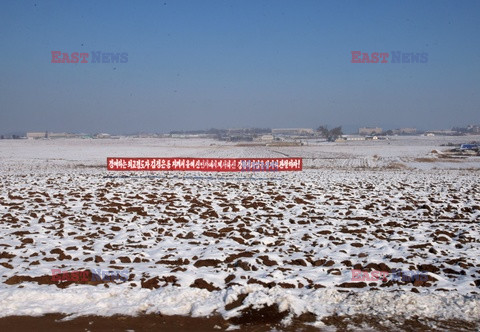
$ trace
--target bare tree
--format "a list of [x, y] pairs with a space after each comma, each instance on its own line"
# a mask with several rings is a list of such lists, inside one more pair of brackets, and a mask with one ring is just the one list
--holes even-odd
[[328, 138], [329, 132], [328, 128], [326, 127], [328, 126], [320, 126], [317, 128], [317, 132], [319, 132], [320, 136], [326, 138]]
[[339, 137], [343, 135], [342, 129], [340, 125], [339, 127], [334, 128], [329, 131], [328, 140], [330, 141], [334, 141]]
[[333, 128], [333, 129], [330, 130], [329, 131], [327, 126], [320, 126], [317, 128], [317, 132], [319, 132], [320, 136], [325, 138], [329, 141], [334, 141], [339, 137], [343, 135], [343, 133], [341, 127], [341, 126]]

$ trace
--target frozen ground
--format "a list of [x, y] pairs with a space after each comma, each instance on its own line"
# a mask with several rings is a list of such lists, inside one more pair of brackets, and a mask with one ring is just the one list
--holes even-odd
[[[367, 315], [384, 317], [384, 327], [389, 327], [388, 317], [428, 319], [445, 320], [480, 321], [480, 249], [479, 238], [480, 200], [480, 157], [453, 158], [444, 156], [441, 144], [480, 140], [471, 137], [395, 137], [388, 141], [335, 143], [311, 142], [301, 147], [241, 147], [209, 140], [152, 139], [0, 141], [0, 217], [0, 299], [1, 315], [38, 315], [55, 312], [79, 315], [155, 313], [205, 316], [217, 313], [229, 318], [243, 315], [251, 308], [274, 306], [280, 311], [289, 313], [284, 320], [307, 313], [315, 315], [312, 324], [325, 328], [325, 319], [332, 316]], [[305, 170], [301, 172], [240, 174], [222, 173], [122, 173], [105, 171], [107, 157], [278, 157], [303, 157]], [[76, 271], [95, 268], [113, 271], [128, 270], [128, 282], [51, 282], [51, 270]], [[429, 276], [427, 281], [351, 281], [351, 269], [387, 271], [422, 271]]]

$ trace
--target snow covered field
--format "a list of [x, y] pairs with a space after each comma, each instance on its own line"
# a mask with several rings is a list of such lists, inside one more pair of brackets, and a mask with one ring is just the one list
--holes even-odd
[[[444, 155], [444, 143], [459, 143], [480, 139], [480, 137], [395, 137], [389, 140], [336, 143], [312, 142], [300, 147], [237, 146], [212, 140], [158, 139], [0, 141], [0, 274], [0, 315], [40, 315], [53, 312], [79, 315], [96, 314], [100, 315], [154, 313], [200, 316], [219, 314], [228, 319], [245, 315], [247, 311], [267, 306], [284, 313], [283, 321], [309, 313], [314, 326], [326, 328], [329, 317], [364, 315], [379, 317], [383, 327], [392, 327], [389, 318], [428, 320], [433, 328], [437, 321], [456, 320], [478, 324], [480, 320], [480, 157], [452, 158]], [[106, 172], [106, 157], [285, 157], [304, 157], [304, 171], [287, 173], [217, 173]], [[98, 269], [105, 271], [128, 271], [128, 281], [52, 281], [52, 269], [79, 271]], [[352, 269], [367, 271], [422, 271], [429, 280], [352, 281]]]

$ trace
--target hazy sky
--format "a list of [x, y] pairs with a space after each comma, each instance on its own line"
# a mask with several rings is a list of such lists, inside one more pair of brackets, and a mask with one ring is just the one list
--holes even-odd
[[[380, 126], [384, 128], [415, 127], [422, 129], [448, 128], [480, 122], [480, 1], [281, 1], [275, 0], [205, 1], [33, 1], [1, 0], [0, 8], [0, 132], [48, 131], [127, 133], [216, 128], [262, 127], [316, 127], [320, 125], [342, 126], [350, 132], [359, 126]], [[389, 53], [388, 63], [352, 63], [351, 51]], [[52, 63], [52, 51], [89, 53], [88, 63]], [[428, 53], [427, 63], [391, 63], [391, 51]], [[92, 63], [93, 51], [105, 53], [128, 53], [128, 63]]]

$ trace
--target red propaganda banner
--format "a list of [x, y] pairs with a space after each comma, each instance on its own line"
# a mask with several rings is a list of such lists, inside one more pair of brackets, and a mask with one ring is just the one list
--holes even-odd
[[280, 171], [302, 171], [302, 158], [250, 158], [246, 159], [242, 158], [119, 158], [109, 157], [107, 160], [107, 170], [114, 171], [195, 171], [218, 172], [257, 172]]

